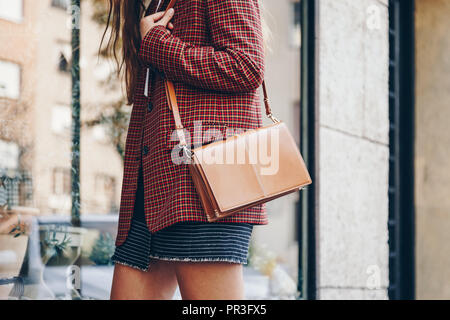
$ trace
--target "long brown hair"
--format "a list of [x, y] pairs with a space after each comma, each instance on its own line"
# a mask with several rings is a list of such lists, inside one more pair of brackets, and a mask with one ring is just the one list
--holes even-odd
[[143, 0], [109, 0], [109, 9], [107, 22], [100, 46], [101, 48], [105, 37], [109, 29], [111, 28], [108, 41], [104, 49], [106, 54], [113, 57], [117, 65], [117, 72], [120, 78], [124, 72], [125, 83], [126, 87], [127, 102], [130, 106], [134, 101], [134, 93], [137, 82], [137, 76], [138, 72], [141, 67], [141, 62], [138, 56], [138, 51], [140, 47], [141, 37], [139, 23], [145, 12], [145, 6]]

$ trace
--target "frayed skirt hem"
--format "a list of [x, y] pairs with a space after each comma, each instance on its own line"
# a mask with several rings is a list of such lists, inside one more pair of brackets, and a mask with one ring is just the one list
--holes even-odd
[[[184, 257], [186, 258], [178, 257], [168, 257], [153, 255], [148, 256], [153, 259], [161, 260], [166, 261], [191, 262], [225, 262], [237, 264], [242, 264], [244, 265], [248, 263], [248, 261], [244, 260], [228, 258], [196, 258]], [[113, 259], [112, 262], [116, 264], [119, 264], [133, 268], [146, 272], [150, 269], [149, 267], [145, 268], [121, 260]]]
[[202, 258], [182, 257], [168, 257], [156, 255], [151, 255], [148, 257], [160, 260], [170, 261], [191, 262], [225, 262], [241, 264], [247, 264], [247, 261], [245, 260], [229, 258]]
[[147, 272], [149, 270], [148, 266], [147, 268], [143, 268], [139, 266], [122, 261], [118, 260], [112, 260], [112, 262], [116, 264], [120, 264], [125, 266], [140, 270], [141, 271]]

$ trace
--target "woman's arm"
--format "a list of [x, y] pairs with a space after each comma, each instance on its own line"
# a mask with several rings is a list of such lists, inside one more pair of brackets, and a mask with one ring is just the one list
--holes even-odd
[[139, 54], [141, 58], [164, 74], [166, 78], [172, 81], [180, 81], [202, 88], [226, 92], [247, 92], [258, 88], [262, 83], [264, 76], [264, 54], [261, 24], [259, 15], [258, 0], [206, 0], [209, 27], [213, 46], [195, 46], [189, 43], [181, 41], [178, 37], [173, 36], [164, 26], [153, 27], [143, 38]]

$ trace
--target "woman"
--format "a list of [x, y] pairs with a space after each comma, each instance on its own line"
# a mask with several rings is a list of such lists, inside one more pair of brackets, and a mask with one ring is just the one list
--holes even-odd
[[[165, 79], [171, 80], [174, 84], [182, 122], [193, 146], [213, 139], [205, 134], [212, 129], [218, 130], [222, 137], [233, 132], [226, 129], [244, 130], [260, 127], [262, 123], [260, 99], [258, 89], [262, 83], [264, 72], [264, 48], [258, 0], [178, 0], [173, 8], [163, 13], [169, 1], [157, 0], [144, 2], [137, 0], [110, 0], [111, 7], [108, 24], [113, 27], [107, 49], [116, 54], [120, 36], [123, 61], [117, 61], [120, 66], [125, 65], [125, 80], [128, 103], [133, 105], [126, 144], [124, 172], [116, 250], [112, 259], [115, 263], [111, 299], [171, 299], [178, 284], [183, 299], [244, 299], [242, 267], [247, 261], [249, 243], [254, 225], [268, 224], [265, 205], [259, 205], [212, 223], [207, 221], [186, 164], [174, 163], [171, 158], [172, 150], [179, 143], [171, 138], [176, 125], [166, 100]], [[145, 17], [146, 12], [154, 13]]]

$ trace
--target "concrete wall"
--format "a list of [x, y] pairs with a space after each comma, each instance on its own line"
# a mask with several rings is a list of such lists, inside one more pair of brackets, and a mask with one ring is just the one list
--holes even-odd
[[415, 166], [416, 232], [416, 295], [418, 299], [450, 299], [450, 256], [449, 252], [450, 234], [450, 170], [450, 136], [448, 130], [450, 115], [450, 54], [450, 38], [448, 34], [450, 27], [450, 2], [446, 0], [416, 0], [416, 99]]
[[317, 294], [319, 299], [387, 299], [388, 273], [388, 117], [388, 1], [366, 0], [319, 0], [318, 5], [318, 35], [317, 40], [318, 86], [317, 90], [319, 119], [318, 178], [316, 185], [318, 189], [317, 234]]

